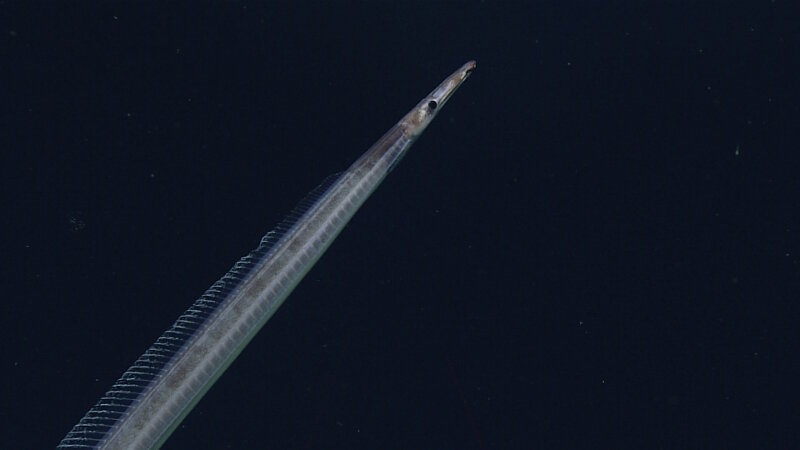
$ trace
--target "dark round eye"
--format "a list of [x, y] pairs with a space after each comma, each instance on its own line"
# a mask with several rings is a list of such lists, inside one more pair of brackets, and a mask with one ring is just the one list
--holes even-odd
[[432, 100], [428, 102], [428, 108], [432, 111], [436, 109], [437, 107], [438, 106], [436, 101]]

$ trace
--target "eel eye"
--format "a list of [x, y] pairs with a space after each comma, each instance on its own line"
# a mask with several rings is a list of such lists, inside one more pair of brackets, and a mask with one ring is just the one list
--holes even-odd
[[436, 101], [434, 100], [432, 100], [428, 102], [428, 107], [430, 111], [434, 111], [437, 107], [438, 106]]

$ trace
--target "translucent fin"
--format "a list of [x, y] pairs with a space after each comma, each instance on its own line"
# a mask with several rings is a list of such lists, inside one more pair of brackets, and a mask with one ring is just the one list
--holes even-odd
[[61, 449], [93, 449], [98, 447], [137, 401], [148, 392], [148, 388], [192, 340], [197, 332], [231, 296], [259, 265], [281, 239], [289, 233], [303, 216], [316, 205], [317, 201], [341, 178], [341, 172], [328, 177], [317, 187], [304, 197], [288, 216], [262, 238], [258, 247], [235, 263], [233, 267], [186, 310], [116, 382], [96, 404], [65, 437], [56, 448]]

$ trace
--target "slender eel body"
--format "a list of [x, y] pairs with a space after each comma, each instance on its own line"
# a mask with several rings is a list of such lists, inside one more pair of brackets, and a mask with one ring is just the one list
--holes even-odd
[[382, 137], [345, 172], [330, 177], [304, 200], [291, 215], [263, 238], [259, 246], [240, 260], [200, 298], [134, 363], [58, 445], [57, 449], [151, 449], [160, 447], [182, 420], [276, 310], [328, 247], [363, 203], [410, 147], [453, 93], [476, 67], [471, 60], [447, 78]]

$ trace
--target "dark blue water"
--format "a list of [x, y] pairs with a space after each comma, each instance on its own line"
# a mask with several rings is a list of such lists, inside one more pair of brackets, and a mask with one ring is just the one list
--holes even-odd
[[51, 448], [164, 329], [326, 175], [344, 169], [440, 81], [471, 58], [479, 67], [296, 291], [174, 434], [164, 449], [500, 448], [790, 448], [799, 442], [795, 416], [800, 279], [798, 118], [798, 21], [785, 1], [733, 5], [729, 2], [604, 3], [558, 2], [537, 5], [424, 3], [263, 5], [246, 1], [214, 7], [193, 5], [0, 5], [2, 52], [2, 310], [3, 374], [0, 424], [8, 448]]

